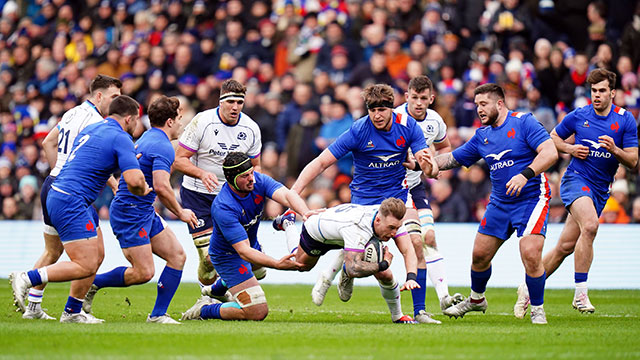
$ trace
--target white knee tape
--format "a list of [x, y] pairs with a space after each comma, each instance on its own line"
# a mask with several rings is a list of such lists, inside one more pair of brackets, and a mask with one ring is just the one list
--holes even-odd
[[403, 222], [403, 224], [409, 234], [413, 234], [420, 235], [421, 233], [421, 226], [419, 222], [417, 220], [413, 219], [409, 219]]
[[241, 308], [245, 308], [250, 306], [262, 304], [267, 304], [265, 293], [260, 286], [254, 286], [243, 290], [239, 292], [234, 295], [234, 300], [239, 304]]
[[44, 225], [44, 233], [48, 235], [57, 236], [59, 236], [59, 234], [56, 229], [52, 226], [45, 224]]

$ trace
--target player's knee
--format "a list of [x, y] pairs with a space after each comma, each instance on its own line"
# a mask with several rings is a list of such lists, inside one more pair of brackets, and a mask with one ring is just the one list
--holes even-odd
[[573, 241], [569, 242], [558, 242], [556, 248], [558, 252], [559, 253], [563, 256], [565, 257], [573, 253], [575, 249], [576, 241]]
[[245, 317], [246, 320], [257, 321], [262, 321], [267, 317], [268, 313], [268, 308], [267, 304], [259, 304], [261, 305], [256, 305], [248, 307], [244, 309]]
[[183, 268], [186, 261], [186, 254], [182, 248], [181, 246], [180, 249], [172, 254], [171, 257], [168, 262], [172, 264], [174, 268], [179, 269], [179, 270]]
[[314, 266], [314, 264], [304, 264], [299, 270], [299, 272], [307, 272], [311, 270]]
[[596, 235], [599, 227], [599, 223], [597, 219], [593, 220], [589, 220], [584, 223], [582, 228], [581, 231], [583, 236], [588, 238], [591, 239], [595, 238]]
[[472, 258], [472, 263], [477, 267], [483, 268], [485, 267], [490, 263], [491, 259], [490, 253], [484, 250], [478, 250], [474, 249], [473, 251]]
[[435, 232], [432, 230], [427, 230], [424, 234], [424, 241], [425, 245], [429, 246], [433, 248], [437, 248], [437, 246], [435, 238]]

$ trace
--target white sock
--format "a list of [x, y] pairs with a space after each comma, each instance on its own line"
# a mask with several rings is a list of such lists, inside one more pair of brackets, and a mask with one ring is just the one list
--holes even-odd
[[536, 310], [543, 309], [543, 305], [541, 305], [535, 306], [531, 305], [531, 310], [532, 312]]
[[578, 282], [580, 283], [575, 283], [576, 287], [575, 292], [575, 297], [576, 299], [579, 295], [583, 294], [587, 295], [588, 291], [587, 284], [586, 282]]
[[397, 283], [394, 278], [392, 283], [384, 283], [379, 280], [379, 284], [382, 296], [385, 300], [391, 313], [392, 321], [395, 321], [401, 318], [403, 315], [401, 307], [401, 301], [399, 287]]
[[480, 293], [476, 292], [472, 290], [471, 289], [470, 298], [476, 300], [480, 300], [484, 298], [484, 292]]
[[335, 259], [333, 263], [323, 271], [324, 277], [333, 281], [338, 273], [342, 268], [342, 267], [344, 260], [344, 250], [340, 250], [338, 255]]
[[448, 285], [445, 272], [445, 268], [444, 259], [437, 250], [433, 248], [429, 248], [429, 254], [425, 258], [427, 265], [427, 273], [430, 280], [433, 285], [434, 285], [438, 298], [441, 299], [448, 295], [449, 295]]
[[47, 267], [43, 267], [38, 269], [38, 272], [41, 278], [42, 284], [47, 284], [48, 282], [48, 274], [46, 268]]
[[300, 239], [300, 235], [295, 224], [289, 225], [289, 221], [285, 221], [283, 224], [285, 231], [286, 239], [287, 243], [287, 247], [290, 254], [296, 252], [299, 245]]
[[31, 303], [41, 303], [44, 290], [39, 290], [34, 288], [30, 288], [32, 289], [29, 289], [28, 298], [28, 302]]

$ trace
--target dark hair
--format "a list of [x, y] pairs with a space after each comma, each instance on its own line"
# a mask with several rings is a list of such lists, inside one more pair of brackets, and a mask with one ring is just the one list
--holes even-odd
[[394, 99], [394, 94], [393, 90], [390, 85], [384, 84], [373, 84], [366, 87], [362, 92], [362, 96], [364, 100], [365, 104], [377, 103], [387, 101], [393, 103]]
[[97, 91], [101, 90], [105, 90], [112, 86], [118, 87], [118, 89], [122, 88], [122, 83], [119, 79], [115, 78], [105, 75], [99, 74], [91, 81], [90, 86], [90, 94], [93, 94]]
[[420, 75], [415, 77], [411, 79], [408, 85], [408, 89], [411, 90], [411, 89], [418, 93], [420, 93], [427, 90], [433, 91], [433, 84], [430, 78], [429, 77], [424, 75]]
[[474, 96], [476, 96], [480, 94], [484, 94], [488, 93], [496, 96], [499, 100], [503, 100], [503, 102], [505, 98], [504, 91], [500, 86], [494, 83], [487, 83], [476, 87], [476, 88], [474, 92]]
[[395, 218], [399, 220], [403, 219], [406, 211], [406, 207], [405, 203], [401, 200], [396, 198], [387, 198], [380, 204], [379, 211], [382, 216], [386, 216], [391, 215]]
[[148, 113], [151, 126], [156, 127], [163, 127], [168, 119], [172, 118], [172, 119], [176, 120], [178, 116], [178, 111], [180, 104], [178, 98], [174, 97], [169, 97], [162, 95], [151, 103], [148, 109]]
[[221, 90], [220, 94], [222, 95], [228, 93], [246, 93], [246, 87], [236, 80], [232, 79], [228, 79], [223, 82], [221, 86]]
[[587, 81], [591, 86], [605, 80], [608, 80], [608, 86], [610, 90], [613, 90], [615, 86], [617, 77], [616, 73], [607, 70], [602, 68], [598, 68], [591, 71], [587, 77]]
[[109, 107], [109, 116], [113, 115], [117, 115], [122, 117], [140, 115], [140, 106], [138, 102], [132, 98], [126, 95], [120, 95], [113, 99]]

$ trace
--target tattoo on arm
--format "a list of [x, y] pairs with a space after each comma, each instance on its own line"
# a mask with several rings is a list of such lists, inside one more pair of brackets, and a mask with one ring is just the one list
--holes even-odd
[[441, 154], [436, 156], [435, 159], [437, 163], [439, 168], [441, 171], [446, 170], [462, 166], [456, 161], [457, 160], [453, 157], [452, 153], [444, 153], [446, 154]]
[[368, 276], [377, 273], [379, 267], [378, 263], [372, 263], [364, 261], [364, 253], [362, 253], [351, 251], [345, 251], [345, 268], [347, 271], [347, 275], [354, 278], [359, 278]]

